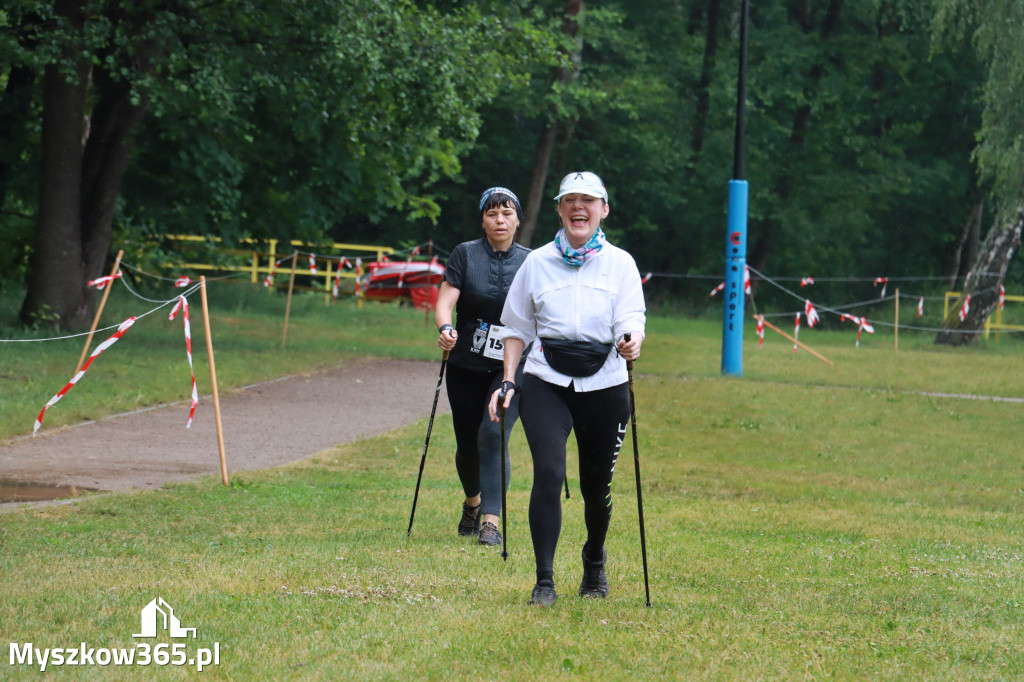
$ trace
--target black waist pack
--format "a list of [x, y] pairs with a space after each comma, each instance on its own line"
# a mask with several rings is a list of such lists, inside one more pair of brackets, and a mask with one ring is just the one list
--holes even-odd
[[571, 341], [563, 339], [541, 338], [542, 350], [545, 359], [552, 368], [563, 374], [574, 377], [588, 377], [599, 371], [606, 361], [613, 345], [589, 341]]

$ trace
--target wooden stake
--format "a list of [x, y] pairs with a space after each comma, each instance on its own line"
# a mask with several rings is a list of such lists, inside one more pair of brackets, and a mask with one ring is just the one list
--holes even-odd
[[[78, 374], [84, 362], [100, 319], [110, 292], [113, 287], [113, 280], [111, 280], [104, 289], [101, 300], [96, 312], [82, 352], [75, 370], [74, 375]], [[123, 254], [123, 250], [119, 250], [110, 276], [112, 277], [117, 274]]]
[[286, 343], [289, 319], [294, 286], [294, 281], [296, 273], [298, 250], [293, 253], [292, 263], [287, 298], [283, 332], [282, 341], [282, 347], [285, 347]]
[[834, 366], [834, 363], [796, 339], [796, 338], [787, 334], [771, 323], [766, 320], [763, 320], [765, 326], [771, 329], [798, 346], [824, 362], [830, 366]]
[[201, 275], [200, 280], [201, 297], [204, 319], [204, 326], [212, 388], [218, 446], [222, 479], [225, 486], [229, 484], [227, 472], [218, 389], [215, 366], [209, 313], [206, 289], [205, 277]]
[[894, 352], [898, 352], [898, 335], [899, 313], [899, 290], [900, 289], [896, 288], [895, 293], [895, 309], [894, 340]]

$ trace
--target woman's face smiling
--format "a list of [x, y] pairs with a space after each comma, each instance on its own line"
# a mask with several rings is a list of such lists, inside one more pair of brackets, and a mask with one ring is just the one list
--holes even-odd
[[597, 230], [601, 222], [609, 214], [609, 206], [603, 199], [580, 193], [566, 194], [559, 200], [558, 211], [567, 238], [572, 248], [578, 249], [585, 245]]
[[496, 251], [505, 251], [511, 246], [518, 226], [518, 216], [515, 208], [510, 206], [498, 206], [485, 211], [482, 218], [482, 224], [487, 240]]

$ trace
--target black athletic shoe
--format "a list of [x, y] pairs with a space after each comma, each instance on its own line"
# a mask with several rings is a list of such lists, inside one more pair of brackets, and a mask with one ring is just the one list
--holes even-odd
[[587, 558], [586, 544], [582, 552], [583, 575], [579, 590], [580, 597], [599, 598], [607, 597], [609, 589], [605, 571], [606, 549], [602, 548], [602, 555], [600, 561], [593, 561]]
[[478, 535], [480, 531], [480, 504], [473, 508], [465, 503], [463, 505], [461, 520], [458, 525], [458, 534], [461, 536]]
[[496, 525], [488, 521], [483, 523], [479, 531], [479, 535], [478, 544], [483, 545], [500, 545], [502, 542], [502, 536]]
[[549, 606], [553, 604], [557, 598], [553, 581], [547, 580], [543, 580], [537, 582], [532, 591], [531, 598], [529, 602], [530, 605]]

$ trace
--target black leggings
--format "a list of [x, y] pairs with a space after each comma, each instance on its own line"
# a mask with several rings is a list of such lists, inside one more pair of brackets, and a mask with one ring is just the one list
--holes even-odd
[[[490, 421], [487, 408], [490, 397], [500, 386], [503, 374], [501, 370], [494, 372], [480, 372], [449, 366], [446, 372], [446, 389], [452, 413], [456, 445], [455, 461], [457, 472], [467, 498], [481, 494], [481, 514], [501, 515], [501, 489], [500, 424]], [[505, 486], [507, 490], [511, 469], [507, 445], [510, 432], [519, 415], [519, 398], [515, 394], [506, 414], [505, 422], [506, 468]]]
[[523, 382], [523, 394], [520, 407], [524, 430], [532, 454], [534, 475], [529, 511], [529, 520], [537, 567], [537, 580], [553, 580], [553, 562], [561, 527], [561, 486], [566, 472], [566, 445], [570, 431], [575, 431], [578, 450], [581, 492], [584, 503], [588, 558], [600, 559], [612, 513], [611, 483], [616, 462], [627, 428], [630, 413], [628, 383], [590, 392], [576, 392], [572, 385], [561, 387], [544, 381], [533, 375], [525, 375]]

